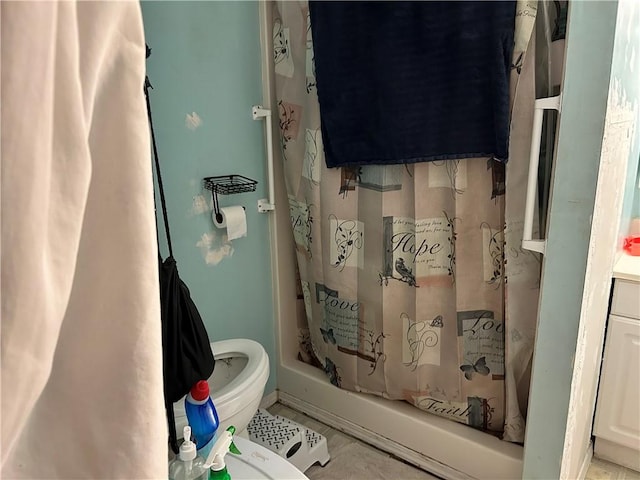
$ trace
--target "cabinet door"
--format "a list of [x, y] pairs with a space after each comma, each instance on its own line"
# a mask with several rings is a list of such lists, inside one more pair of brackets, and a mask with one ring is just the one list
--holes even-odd
[[609, 326], [605, 348], [604, 362], [599, 389], [595, 430], [596, 436], [640, 452], [640, 321], [612, 315], [609, 318]]

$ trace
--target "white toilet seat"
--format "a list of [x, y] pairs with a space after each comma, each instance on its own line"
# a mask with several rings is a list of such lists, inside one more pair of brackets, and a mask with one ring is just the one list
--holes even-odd
[[225, 460], [229, 474], [233, 480], [258, 480], [262, 479], [287, 480], [309, 480], [307, 476], [290, 463], [275, 453], [262, 446], [243, 438], [235, 436], [234, 442], [240, 451], [242, 455], [235, 455], [230, 453], [225, 456]]
[[212, 391], [211, 396], [217, 409], [225, 409], [226, 415], [231, 416], [243, 408], [243, 404], [234, 400], [239, 393], [248, 394], [251, 389], [263, 390], [263, 386], [269, 373], [268, 357], [263, 347], [257, 342], [247, 339], [231, 339], [211, 343], [212, 350], [217, 361], [235, 357], [243, 356], [247, 358], [247, 364], [239, 374], [219, 391]]

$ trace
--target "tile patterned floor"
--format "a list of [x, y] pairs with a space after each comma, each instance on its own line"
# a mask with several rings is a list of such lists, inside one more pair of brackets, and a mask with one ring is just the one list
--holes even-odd
[[267, 409], [271, 414], [283, 416], [303, 425], [321, 434], [326, 437], [331, 460], [323, 467], [316, 464], [308, 469], [305, 473], [311, 480], [438, 480], [438, 478], [393, 457], [386, 453], [300, 413], [281, 404], [277, 403], [271, 407]]
[[[438, 480], [438, 478], [412, 466], [356, 439], [281, 404], [277, 403], [268, 409], [271, 414], [283, 416], [303, 425], [325, 436], [327, 440], [331, 461], [324, 467], [315, 464], [304, 473], [312, 480], [362, 480], [387, 479], [402, 480]], [[585, 480], [640, 480], [640, 473], [606, 461], [594, 458], [588, 470]]]
[[594, 458], [591, 463], [586, 475], [585, 480], [640, 480], [640, 473], [606, 461]]

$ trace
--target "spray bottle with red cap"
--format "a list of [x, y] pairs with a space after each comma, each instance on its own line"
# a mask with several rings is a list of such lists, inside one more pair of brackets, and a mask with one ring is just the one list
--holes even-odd
[[209, 386], [207, 382], [203, 380], [196, 383], [192, 388], [185, 400], [185, 409], [188, 423], [191, 427], [197, 448], [198, 454], [206, 459], [215, 441], [214, 436], [219, 425], [219, 421], [217, 413], [209, 394]]

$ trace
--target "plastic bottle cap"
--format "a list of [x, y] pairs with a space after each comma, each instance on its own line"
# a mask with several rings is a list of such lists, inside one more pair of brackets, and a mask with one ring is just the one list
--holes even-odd
[[[213, 446], [204, 465], [205, 468], [210, 468], [212, 472], [220, 472], [227, 469], [224, 458], [226, 454], [230, 451], [235, 454], [241, 454], [233, 442], [233, 435], [235, 432], [235, 427], [231, 426], [229, 428], [220, 434], [219, 438]], [[227, 477], [219, 477], [223, 479]]]
[[185, 461], [190, 461], [196, 458], [197, 453], [195, 443], [191, 441], [191, 426], [185, 426], [183, 430], [183, 435], [184, 441], [181, 445], [179, 451], [179, 456], [180, 460]]
[[190, 393], [194, 400], [199, 401], [206, 399], [209, 395], [210, 390], [207, 381], [201, 380], [196, 383], [191, 389]]

